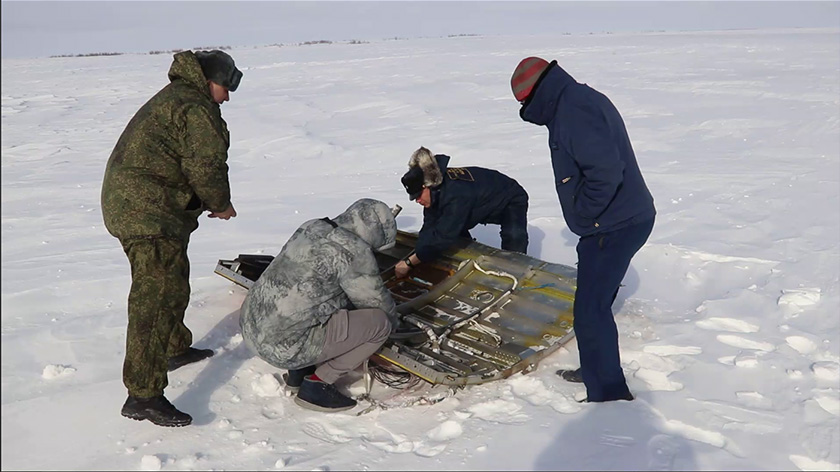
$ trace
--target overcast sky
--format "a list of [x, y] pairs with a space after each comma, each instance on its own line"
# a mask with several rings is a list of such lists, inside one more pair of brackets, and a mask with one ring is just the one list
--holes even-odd
[[312, 40], [376, 40], [395, 37], [445, 36], [451, 34], [535, 34], [560, 31], [574, 33], [661, 30], [673, 31], [797, 27], [840, 27], [840, 2], [674, 2], [478, 2], [358, 2], [202, 1], [168, 2], [99, 1], [95, 2], [61, 1], [2, 1], [2, 58], [18, 58], [101, 52], [144, 52], [210, 46], [256, 46], [279, 43], [288, 44]]

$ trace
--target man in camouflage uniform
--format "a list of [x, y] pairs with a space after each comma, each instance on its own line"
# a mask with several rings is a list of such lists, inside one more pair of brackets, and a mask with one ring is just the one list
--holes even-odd
[[288, 387], [298, 391], [295, 402], [302, 407], [318, 411], [331, 412], [349, 409], [356, 405], [356, 401], [339, 392], [333, 384], [337, 379], [360, 365], [381, 347], [397, 323], [396, 305], [390, 293], [384, 286], [373, 251], [385, 249], [395, 244], [397, 230], [395, 218], [385, 203], [371, 199], [360, 199], [334, 219], [324, 218], [307, 221], [300, 226], [249, 291], [242, 305], [240, 323], [245, 343], [264, 360], [275, 367], [290, 370], [284, 378]]
[[237, 215], [231, 201], [227, 161], [229, 133], [219, 107], [239, 85], [242, 75], [228, 54], [215, 50], [176, 53], [168, 74], [170, 83], [143, 105], [130, 121], [118, 141], [107, 163], [101, 194], [101, 204], [105, 225], [111, 235], [119, 239], [131, 265], [132, 284], [128, 300], [128, 322], [123, 381], [129, 392], [121, 415], [137, 420], [148, 420], [160, 426], [186, 426], [193, 418], [174, 407], [162, 394], [168, 383], [167, 371], [212, 356], [213, 350], [192, 348], [192, 334], [183, 321], [190, 293], [187, 249], [190, 235], [198, 226], [198, 217], [207, 209], [209, 217], [227, 220]]

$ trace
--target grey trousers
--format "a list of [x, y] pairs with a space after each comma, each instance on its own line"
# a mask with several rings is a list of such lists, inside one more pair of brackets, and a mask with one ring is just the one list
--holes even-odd
[[362, 309], [349, 311], [342, 309], [335, 313], [326, 324], [326, 336], [323, 351], [315, 364], [317, 368], [315, 374], [326, 383], [333, 383], [341, 376], [359, 366], [379, 349], [391, 333], [391, 324], [385, 312], [379, 309]]

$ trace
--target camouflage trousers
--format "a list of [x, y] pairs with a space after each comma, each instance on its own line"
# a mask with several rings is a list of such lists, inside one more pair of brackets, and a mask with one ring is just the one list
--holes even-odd
[[162, 395], [167, 384], [168, 358], [183, 353], [192, 343], [192, 334], [184, 323], [184, 315], [190, 298], [189, 273], [190, 269], [187, 254], [187, 241], [163, 238], [121, 240], [122, 246], [130, 262], [132, 278], [132, 284], [128, 299], [128, 321], [125, 357], [123, 367], [123, 382], [131, 396], [145, 398]]

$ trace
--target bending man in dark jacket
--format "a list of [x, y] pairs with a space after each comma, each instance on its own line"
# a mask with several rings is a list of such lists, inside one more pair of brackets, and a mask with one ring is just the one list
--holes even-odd
[[556, 188], [565, 220], [570, 230], [579, 236], [577, 282], [574, 306], [574, 329], [578, 341], [581, 369], [558, 372], [567, 380], [585, 383], [589, 402], [632, 400], [620, 363], [617, 330], [611, 307], [632, 258], [648, 239], [654, 223], [655, 211], [653, 200], [640, 171], [623, 121], [618, 111], [606, 96], [584, 84], [578, 83], [554, 61], [550, 63], [535, 56], [521, 61], [514, 71], [511, 81], [514, 96], [522, 104], [520, 115], [523, 120], [547, 127]]
[[410, 199], [424, 207], [424, 218], [414, 253], [395, 266], [396, 277], [403, 277], [417, 264], [434, 260], [460, 238], [470, 238], [469, 230], [480, 224], [499, 224], [502, 249], [526, 253], [528, 245], [527, 221], [528, 193], [513, 179], [495, 170], [477, 167], [448, 168], [449, 155], [433, 155], [428, 149], [421, 147], [411, 155], [409, 170], [401, 179]]
[[289, 370], [285, 378], [288, 387], [299, 390], [295, 402], [303, 407], [326, 412], [346, 410], [356, 406], [356, 401], [340, 393], [333, 384], [341, 376], [357, 367], [378, 350], [387, 339], [397, 322], [395, 302], [383, 283], [373, 251], [395, 245], [397, 228], [394, 215], [384, 202], [362, 198], [334, 219], [324, 218], [307, 221], [296, 231], [249, 291], [242, 305], [240, 323], [245, 343], [264, 360], [275, 367]]
[[190, 294], [187, 248], [190, 235], [198, 226], [198, 218], [203, 211], [210, 211], [209, 216], [226, 220], [237, 215], [231, 201], [227, 161], [230, 138], [226, 124], [221, 115], [220, 106], [238, 86], [242, 76], [231, 57], [222, 51], [193, 51], [176, 53], [168, 75], [171, 82], [140, 108], [125, 128], [108, 160], [101, 192], [101, 204], [105, 225], [110, 234], [119, 239], [131, 265], [132, 283], [128, 301], [128, 322], [123, 377], [129, 395], [121, 415], [137, 420], [148, 420], [160, 426], [183, 426], [191, 423], [192, 418], [174, 407], [162, 394], [168, 383], [166, 371], [212, 356], [213, 350], [192, 348], [192, 334], [183, 322]]

